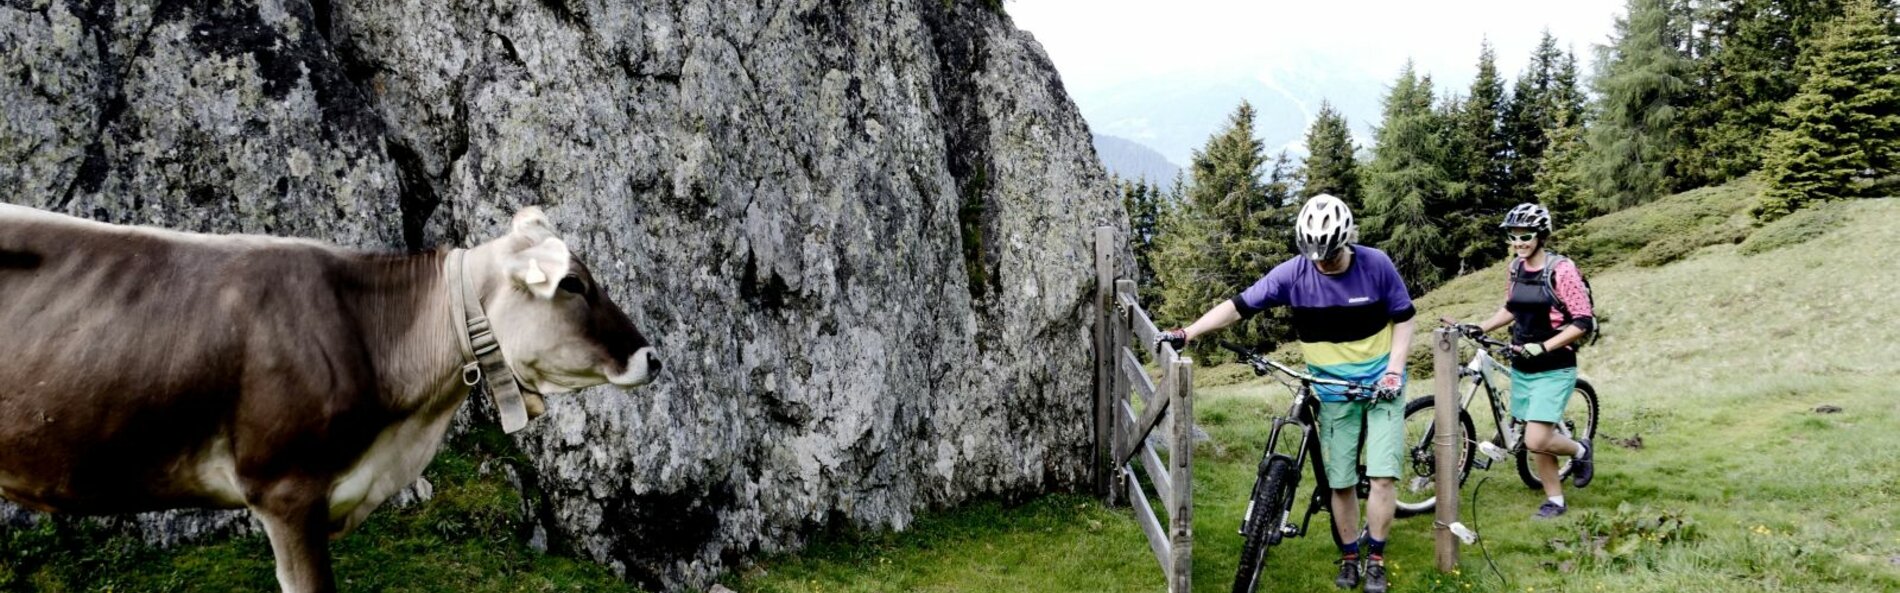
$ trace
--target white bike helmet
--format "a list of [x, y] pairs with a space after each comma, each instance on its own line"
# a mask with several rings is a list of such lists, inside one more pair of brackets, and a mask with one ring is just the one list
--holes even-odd
[[1296, 246], [1301, 254], [1314, 261], [1321, 261], [1329, 258], [1338, 250], [1357, 240], [1356, 226], [1350, 210], [1342, 200], [1329, 194], [1320, 194], [1309, 199], [1303, 206], [1296, 220], [1295, 236]]
[[1504, 229], [1513, 228], [1529, 228], [1547, 236], [1552, 232], [1553, 218], [1548, 209], [1535, 203], [1521, 203], [1508, 212], [1499, 227]]

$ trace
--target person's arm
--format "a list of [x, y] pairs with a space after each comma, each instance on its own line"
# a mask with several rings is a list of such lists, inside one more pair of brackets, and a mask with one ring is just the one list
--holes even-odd
[[1545, 351], [1557, 350], [1566, 346], [1578, 339], [1586, 333], [1585, 330], [1573, 325], [1567, 326], [1555, 336], [1543, 342], [1543, 347]]
[[1391, 354], [1388, 358], [1387, 373], [1404, 374], [1412, 339], [1415, 329], [1415, 319], [1409, 319], [1394, 325], [1393, 330]]
[[1501, 307], [1490, 318], [1476, 325], [1482, 330], [1487, 333], [1510, 324], [1513, 319], [1513, 315], [1507, 308]]
[[1226, 327], [1241, 319], [1241, 315], [1232, 300], [1227, 300], [1209, 310], [1195, 322], [1183, 329], [1187, 340], [1192, 341], [1203, 335]]

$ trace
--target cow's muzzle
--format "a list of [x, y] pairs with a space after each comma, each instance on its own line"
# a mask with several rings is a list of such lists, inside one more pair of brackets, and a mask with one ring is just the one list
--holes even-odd
[[623, 387], [631, 387], [645, 384], [651, 382], [661, 369], [661, 363], [655, 350], [650, 347], [642, 347], [629, 357], [622, 372], [610, 375], [606, 378], [612, 384]]

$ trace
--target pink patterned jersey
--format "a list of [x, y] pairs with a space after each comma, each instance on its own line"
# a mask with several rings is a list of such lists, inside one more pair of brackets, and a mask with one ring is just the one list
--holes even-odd
[[[1569, 310], [1573, 317], [1594, 317], [1589, 297], [1580, 273], [1572, 260], [1565, 258], [1559, 262], [1554, 272], [1553, 282], [1557, 296]], [[1552, 328], [1560, 327], [1564, 321], [1564, 312], [1553, 306], [1550, 311]], [[1520, 260], [1519, 266], [1523, 266], [1524, 274], [1537, 274], [1542, 268], [1530, 268]], [[1506, 299], [1510, 298], [1511, 284], [1507, 281]]]

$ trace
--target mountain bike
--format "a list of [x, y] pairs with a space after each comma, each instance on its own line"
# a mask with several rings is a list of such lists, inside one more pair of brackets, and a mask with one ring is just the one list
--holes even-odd
[[[1330, 499], [1317, 425], [1319, 399], [1314, 390], [1315, 384], [1342, 387], [1349, 401], [1373, 401], [1378, 390], [1372, 385], [1322, 378], [1298, 371], [1239, 346], [1224, 342], [1220, 345], [1239, 354], [1242, 362], [1250, 365], [1258, 377], [1278, 372], [1298, 382], [1292, 402], [1285, 415], [1275, 417], [1240, 530], [1244, 544], [1232, 591], [1236, 593], [1254, 593], [1269, 549], [1288, 537], [1303, 537], [1313, 516], [1321, 512], [1331, 513]], [[1298, 468], [1310, 458], [1316, 481], [1304, 518], [1297, 526], [1292, 520], [1292, 508], [1296, 500], [1300, 477]], [[1358, 498], [1368, 498], [1370, 486], [1362, 464], [1359, 469], [1360, 481], [1356, 488]], [[1295, 443], [1289, 455], [1278, 448], [1284, 430], [1290, 430]], [[1340, 543], [1336, 528], [1327, 526], [1336, 544]], [[1365, 431], [1362, 425], [1361, 436], [1363, 446]]]
[[[1461, 487], [1473, 466], [1485, 469], [1509, 456], [1514, 456], [1520, 480], [1533, 490], [1543, 487], [1530, 453], [1523, 445], [1524, 422], [1513, 417], [1509, 410], [1509, 389], [1500, 377], [1506, 372], [1499, 359], [1509, 360], [1515, 358], [1509, 344], [1475, 332], [1460, 330], [1461, 342], [1475, 346], [1473, 357], [1460, 368], [1456, 392], [1461, 393], [1458, 420], [1466, 436], [1459, 454], [1458, 480]], [[1410, 443], [1397, 486], [1397, 516], [1404, 517], [1433, 512], [1436, 501], [1435, 477], [1436, 463], [1432, 442], [1435, 431], [1435, 397], [1430, 395], [1412, 399], [1405, 408], [1406, 443]], [[1599, 414], [1598, 398], [1592, 384], [1579, 377], [1562, 419], [1555, 427], [1558, 433], [1573, 439], [1591, 439], [1596, 436]], [[1481, 391], [1489, 402], [1491, 438], [1479, 442], [1469, 406]], [[1570, 477], [1574, 460], [1564, 459], [1559, 466], [1559, 480]]]

